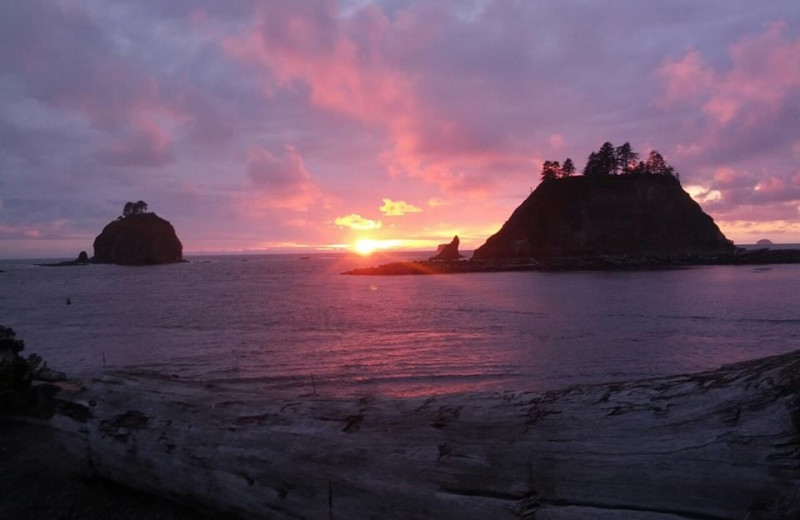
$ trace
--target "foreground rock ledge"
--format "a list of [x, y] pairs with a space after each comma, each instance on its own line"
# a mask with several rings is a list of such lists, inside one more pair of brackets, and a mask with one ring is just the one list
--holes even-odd
[[558, 519], [716, 519], [799, 518], [800, 510], [800, 351], [795, 353], [728, 366], [710, 372], [625, 383], [571, 387], [557, 392], [485, 394], [417, 399], [373, 399], [271, 398], [255, 395], [219, 398], [214, 389], [167, 379], [122, 374], [106, 376], [61, 401], [53, 423], [75, 450], [86, 455], [97, 472], [114, 480], [182, 500], [240, 514], [246, 518], [299, 519], [491, 519], [495, 518]]

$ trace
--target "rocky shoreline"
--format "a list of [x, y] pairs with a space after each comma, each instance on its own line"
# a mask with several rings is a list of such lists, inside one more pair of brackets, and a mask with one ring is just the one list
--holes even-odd
[[606, 255], [563, 257], [543, 259], [472, 260], [439, 261], [441, 260], [394, 262], [373, 267], [355, 269], [340, 273], [346, 275], [356, 275], [375, 276], [448, 274], [486, 272], [530, 271], [588, 271], [678, 268], [709, 265], [749, 265], [794, 264], [800, 263], [800, 249], [761, 249], [759, 250], [743, 250], [730, 254], [620, 255]]
[[99, 477], [91, 470], [83, 456], [71, 453], [62, 446], [58, 432], [45, 423], [0, 418], [0, 490], [0, 518], [36, 520], [106, 520], [110, 518], [117, 520], [200, 520], [210, 517], [182, 507], [157, 496], [139, 491]]
[[0, 338], [3, 422], [0, 426], [0, 487], [19, 491], [0, 497], [0, 517], [35, 518], [192, 520], [195, 514], [161, 501], [166, 499], [218, 517], [263, 519], [374, 518], [417, 520], [436, 518], [482, 519], [509, 516], [550, 520], [602, 519], [685, 520], [701, 518], [762, 520], [800, 517], [800, 351], [729, 365], [713, 371], [627, 382], [579, 385], [548, 392], [473, 393], [409, 398], [371, 396], [341, 398], [307, 395], [292, 397], [251, 393], [157, 374], [111, 372], [86, 384], [63, 380], [66, 376], [47, 368], [37, 356], [20, 357], [24, 345], [9, 328], [2, 328]]
[[126, 373], [109, 374], [78, 391], [60, 393], [52, 424], [74, 453], [83, 455], [100, 476], [176, 500], [253, 519], [400, 518], [406, 520], [438, 518], [481, 519], [506, 517], [566, 520], [584, 518], [661, 520], [798, 518], [800, 514], [800, 351], [728, 366], [713, 371], [630, 382], [575, 386], [546, 393], [516, 392], [457, 395], [405, 399], [373, 397], [342, 399], [309, 396], [286, 399], [267, 395], [232, 396], [229, 388], [222, 399], [216, 388], [168, 377]]
[[67, 519], [72, 520], [104, 520], [112, 517], [118, 520], [198, 520], [202, 517], [192, 511], [183, 509], [159, 497], [141, 492], [102, 478], [93, 470], [85, 452], [71, 452], [62, 444], [60, 433], [48, 422], [55, 414], [69, 413], [70, 405], [55, 396], [82, 392], [83, 384], [68, 380], [65, 374], [52, 369], [35, 353], [23, 358], [24, 343], [11, 328], [0, 326], [0, 491], [0, 518], [39, 520]]

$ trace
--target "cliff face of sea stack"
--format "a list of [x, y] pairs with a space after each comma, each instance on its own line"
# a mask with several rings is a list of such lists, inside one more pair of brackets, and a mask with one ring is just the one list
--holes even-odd
[[458, 260], [464, 256], [459, 253], [458, 247], [459, 248], [460, 241], [457, 234], [449, 244], [440, 244], [437, 250], [437, 254], [428, 260], [445, 261]]
[[140, 213], [127, 215], [109, 223], [96, 238], [94, 242], [94, 255], [93, 262], [98, 263], [108, 263], [124, 265], [149, 265], [182, 262], [182, 245], [176, 234], [174, 227], [166, 220], [159, 217], [154, 213]]
[[663, 175], [620, 175], [593, 177], [581, 176], [544, 180], [515, 211], [501, 229], [475, 251], [473, 259], [544, 258], [567, 256], [697, 254], [730, 253], [735, 249], [732, 242], [725, 237], [714, 222], [681, 186], [675, 177]]

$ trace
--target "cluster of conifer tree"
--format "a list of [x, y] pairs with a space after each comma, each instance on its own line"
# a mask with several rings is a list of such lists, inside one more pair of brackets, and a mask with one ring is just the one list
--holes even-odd
[[127, 202], [124, 206], [123, 212], [121, 218], [128, 217], [134, 215], [146, 214], [148, 211], [148, 206], [146, 202], [141, 200], [136, 202]]
[[[631, 145], [627, 142], [616, 148], [611, 142], [605, 142], [598, 151], [591, 152], [582, 173], [585, 176], [632, 175], [641, 175], [645, 174], [669, 176], [679, 178], [678, 174], [671, 165], [667, 163], [658, 151], [652, 150], [645, 161], [640, 160], [639, 154], [633, 151]], [[569, 177], [577, 173], [572, 158], [567, 158], [562, 165], [559, 161], [545, 161], [541, 173], [541, 180]]]

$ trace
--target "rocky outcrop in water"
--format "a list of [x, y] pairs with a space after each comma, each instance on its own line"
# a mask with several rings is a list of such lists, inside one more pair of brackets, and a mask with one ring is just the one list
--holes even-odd
[[663, 175], [625, 175], [586, 177], [581, 176], [544, 180], [514, 212], [500, 230], [475, 251], [473, 259], [530, 258], [546, 258], [568, 256], [705, 254], [732, 253], [735, 249], [712, 220], [681, 186], [675, 177]]
[[182, 262], [182, 245], [176, 234], [174, 227], [166, 220], [159, 217], [154, 213], [142, 213], [124, 216], [106, 225], [101, 234], [97, 236], [94, 242], [94, 256], [92, 261], [96, 263], [108, 263], [124, 265], [149, 265]]
[[450, 243], [446, 244], [442, 244], [438, 246], [437, 253], [436, 255], [430, 258], [430, 260], [437, 261], [447, 261], [460, 259], [463, 255], [460, 254], [458, 249], [460, 241], [456, 234]]
[[55, 267], [78, 266], [84, 266], [90, 264], [90, 259], [85, 251], [81, 251], [78, 256], [76, 260], [70, 261], [66, 261], [55, 263], [49, 263], [37, 264], [38, 266], [45, 267]]
[[535, 271], [620, 271], [679, 268], [706, 265], [743, 265], [760, 266], [775, 264], [800, 264], [800, 249], [778, 250], [764, 248], [755, 250], [738, 250], [732, 253], [710, 254], [648, 255], [606, 255], [555, 257], [544, 259], [519, 258], [459, 261], [420, 261], [394, 262], [373, 267], [353, 269], [342, 273], [348, 275], [420, 275], [486, 272]]

